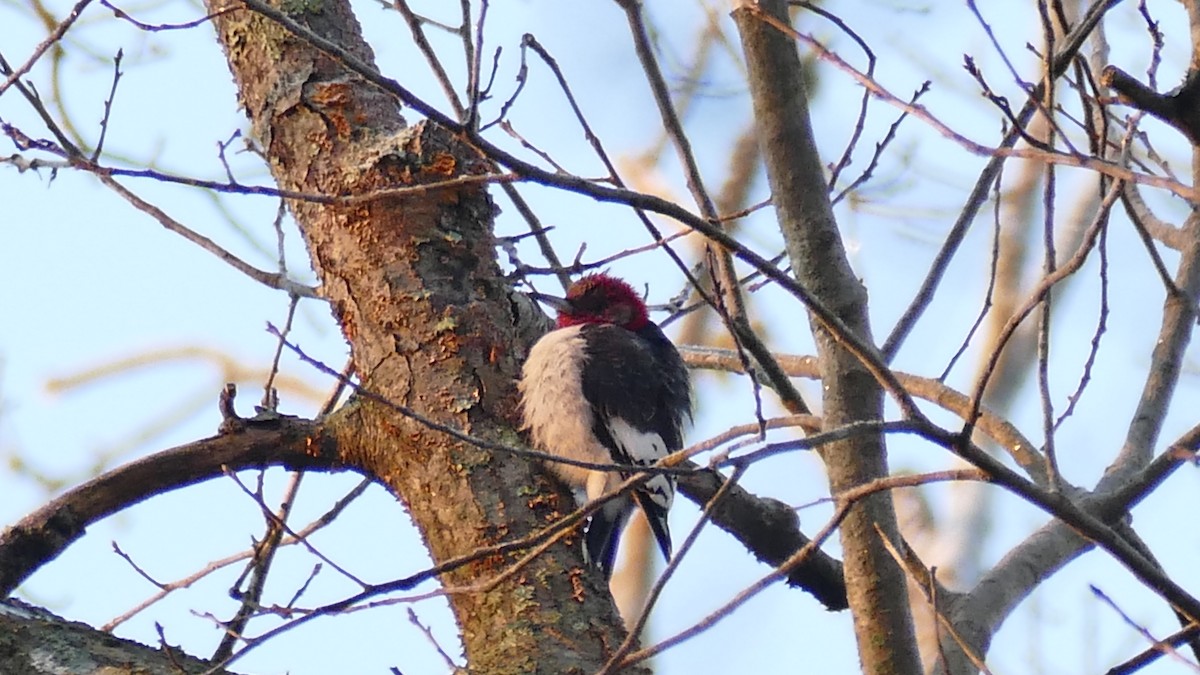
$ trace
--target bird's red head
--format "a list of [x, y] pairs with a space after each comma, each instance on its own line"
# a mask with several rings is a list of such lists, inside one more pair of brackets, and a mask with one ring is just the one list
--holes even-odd
[[580, 278], [569, 287], [565, 299], [558, 306], [557, 326], [561, 328], [590, 323], [604, 323], [618, 325], [632, 331], [640, 330], [649, 322], [648, 311], [645, 304], [631, 285], [622, 280], [603, 273], [597, 273]]

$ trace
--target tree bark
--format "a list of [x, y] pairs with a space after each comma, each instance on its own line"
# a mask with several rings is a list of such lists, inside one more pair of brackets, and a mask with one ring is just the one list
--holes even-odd
[[0, 601], [0, 675], [110, 675], [114, 673], [138, 673], [144, 675], [178, 675], [182, 673], [210, 672], [214, 675], [222, 675], [231, 671], [214, 668], [215, 664], [190, 656], [164, 643], [158, 650], [99, 631], [85, 624], [67, 621], [44, 610], [10, 599]]
[[[781, 0], [760, 0], [755, 7], [741, 5], [733, 11], [746, 59], [751, 96], [772, 197], [792, 268], [798, 281], [863, 340], [871, 342], [865, 289], [850, 267], [830, 205], [826, 183], [810, 125], [806, 92], [797, 48], [790, 37], [764, 20], [763, 14], [788, 24], [786, 3]], [[905, 576], [881, 543], [881, 535], [896, 543], [900, 540], [890, 493], [879, 493], [857, 504], [840, 527], [846, 584], [863, 671], [875, 675], [921, 672], [905, 588]], [[812, 321], [823, 385], [823, 424], [827, 430], [862, 420], [877, 420], [882, 418], [882, 389], [863, 365], [816, 321]], [[888, 474], [884, 436], [861, 434], [820, 448], [833, 495]]]
[[[492, 230], [494, 207], [483, 187], [470, 186], [335, 205], [295, 199], [289, 202], [364, 386], [378, 395], [478, 437], [519, 445], [513, 430], [517, 406], [514, 383], [523, 354], [508, 297], [510, 289], [497, 268]], [[274, 21], [250, 10], [220, 14], [214, 22], [256, 137], [281, 188], [325, 195], [357, 195], [485, 172], [491, 167], [473, 148], [430, 122], [407, 128], [394, 98]], [[532, 532], [558, 516], [558, 501], [537, 496], [557, 493], [535, 474], [528, 462], [456, 441], [377, 402], [363, 401], [347, 436], [337, 438], [345, 462], [375, 476], [405, 502], [435, 562]], [[452, 592], [449, 596], [472, 671], [492, 673], [565, 673], [598, 669], [623, 637], [622, 625], [599, 575], [580, 570], [577, 548], [559, 544], [489, 591]], [[326, 0], [319, 3], [283, 3], [285, 14], [365, 63], [374, 61], [347, 2]], [[444, 574], [441, 582], [450, 589], [489, 581], [515, 560], [516, 556], [484, 559]], [[209, 11], [220, 10], [221, 0], [208, 0]]]

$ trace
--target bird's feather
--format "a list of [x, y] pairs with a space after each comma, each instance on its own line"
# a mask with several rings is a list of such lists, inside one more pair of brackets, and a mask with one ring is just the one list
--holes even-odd
[[[679, 355], [657, 328], [651, 324], [656, 334], [648, 338], [615, 325], [586, 325], [582, 332], [586, 340], [587, 358], [581, 372], [581, 383], [586, 400], [593, 402], [593, 433], [618, 463], [649, 466], [682, 447], [683, 417], [690, 414], [690, 394], [685, 370]], [[593, 515], [585, 539], [588, 556], [610, 574], [619, 533], [634, 503], [643, 509], [658, 544], [667, 558], [672, 554], [667, 518], [674, 492], [674, 480], [670, 475], [658, 474], [651, 477], [633, 493], [632, 499], [614, 500]]]

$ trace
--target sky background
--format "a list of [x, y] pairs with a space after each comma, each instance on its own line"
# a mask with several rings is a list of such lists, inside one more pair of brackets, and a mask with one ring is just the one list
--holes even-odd
[[[0, 458], [0, 522], [11, 523], [45, 502], [57, 489], [150, 453], [216, 433], [218, 392], [226, 380], [239, 381], [238, 411], [250, 415], [276, 346], [264, 326], [286, 320], [287, 296], [262, 287], [129, 206], [89, 176], [65, 171], [20, 172], [0, 165]], [[65, 110], [85, 138], [95, 141], [117, 49], [125, 59], [105, 145], [114, 166], [143, 166], [218, 181], [225, 177], [216, 146], [247, 126], [212, 28], [146, 33], [112, 20], [111, 12], [94, 4], [69, 35], [56, 73], [44, 59], [29, 76], [45, 98], [60, 92]], [[72, 619], [102, 626], [156, 591], [113, 551], [114, 541], [157, 581], [173, 581], [247, 547], [263, 528], [257, 505], [227, 477], [155, 498], [99, 524], [22, 588], [22, 597]], [[870, 292], [876, 338], [885, 336], [912, 296], [984, 161], [909, 119], [871, 184], [837, 209], [854, 265]], [[659, 122], [616, 3], [493, 2], [484, 49], [503, 47], [491, 114], [514, 88], [522, 33], [532, 33], [557, 58], [592, 126], [611, 153], [629, 161], [657, 139]], [[878, 53], [877, 79], [901, 97], [934, 80], [924, 105], [971, 140], [993, 144], [1000, 136], [998, 117], [960, 65], [971, 54], [996, 89], [1018, 101], [1016, 87], [976, 19], [960, 3], [862, 2], [837, 3], [837, 9]], [[1158, 635], [1175, 628], [1164, 604], [1104, 555], [1092, 551], [1044, 584], [1001, 630], [988, 658], [995, 673], [1094, 673], [1141, 650], [1143, 641], [1087, 589], [1094, 583]], [[1110, 229], [1110, 316], [1090, 388], [1056, 439], [1065, 477], [1090, 486], [1117, 451], [1138, 396], [1160, 320], [1162, 291], [1141, 245], [1122, 218]], [[830, 614], [804, 592], [773, 586], [708, 631], [657, 658], [657, 672], [849, 673], [857, 668], [849, 613]], [[251, 673], [445, 673], [448, 668], [406, 613], [409, 607], [461, 664], [455, 629], [440, 598], [323, 618], [280, 636], [236, 663], [234, 670]], [[430, 564], [401, 504], [374, 485], [311, 543], [364, 580], [383, 583]], [[980, 309], [992, 232], [985, 216], [968, 237], [937, 298], [895, 362], [898, 369], [929, 376], [940, 374]], [[274, 200], [263, 197], [216, 198], [193, 189], [126, 179], [128, 188], [259, 268], [275, 269]], [[707, 529], [654, 611], [650, 639], [662, 639], [695, 623], [767, 572], [724, 532]], [[206, 612], [226, 619], [237, 608], [226, 592], [243, 567], [237, 563], [147, 609], [116, 630], [118, 635], [155, 644], [157, 621], [171, 641], [198, 655], [209, 655], [221, 636]], [[523, 186], [566, 260], [586, 241], [586, 261], [647, 243], [648, 235], [629, 211], [535, 186]], [[750, 117], [739, 69], [725, 53], [707, 71], [686, 125], [711, 190], [722, 182], [732, 142]], [[1186, 467], [1134, 512], [1135, 524], [1177, 582], [1199, 593], [1192, 571], [1200, 549], [1189, 520], [1200, 478]], [[545, 67], [531, 62], [529, 83], [510, 116], [517, 129], [571, 170], [589, 177], [602, 173]], [[1060, 409], [1078, 382], [1099, 308], [1098, 266], [1093, 258], [1059, 300], [1051, 390]], [[745, 487], [797, 506], [806, 532], [817, 531], [830, 513], [824, 476], [816, 459], [798, 452], [770, 459], [747, 473]], [[361, 1], [355, 8], [383, 72], [449, 112], [439, 91], [414, 53], [398, 13]], [[821, 64], [812, 118], [825, 160], [838, 158], [852, 129], [861, 91], [841, 72]], [[745, 381], [698, 373], [695, 442], [752, 418], [751, 391]], [[701, 3], [649, 3], [667, 73], [678, 83], [702, 22]], [[1036, 60], [1024, 45], [1041, 43], [1034, 5], [990, 2], [980, 6], [1024, 79], [1037, 78]], [[782, 295], [768, 288], [754, 295], [754, 318], [781, 352], [812, 353], [805, 315]], [[990, 565], [1047, 519], [1042, 513], [994, 490], [992, 528], [974, 538]], [[301, 302], [292, 338], [314, 356], [340, 369], [348, 350], [323, 303]], [[1140, 75], [1149, 63], [1148, 40], [1133, 3], [1123, 3], [1107, 21], [1113, 63]], [[24, 1], [0, 1], [0, 55], [22, 64], [45, 33]], [[654, 252], [611, 264], [612, 271], [651, 289], [650, 302], [666, 302], [684, 286], [664, 254]], [[285, 353], [281, 373], [300, 384], [282, 387], [280, 411], [310, 417], [332, 383]], [[306, 475], [292, 522], [307, 524], [360, 481], [357, 475]], [[1176, 2], [1149, 2], [1167, 34], [1161, 88], [1173, 86], [1187, 61], [1185, 18]], [[283, 550], [267, 588], [267, 601], [284, 602], [313, 569], [314, 557], [296, 547]], [[1162, 437], [1171, 440], [1195, 423], [1199, 389], [1190, 359]], [[893, 468], [920, 471], [947, 467], [947, 453], [909, 438], [891, 442]], [[875, 102], [849, 176], [860, 173], [897, 110]], [[187, 22], [203, 14], [193, 2], [120, 7], [149, 23]], [[14, 88], [0, 97], [0, 118], [34, 136], [47, 135]], [[740, 237], [763, 253], [780, 249], [770, 211], [745, 219]], [[307, 607], [339, 599], [357, 589], [326, 569], [303, 596]], [[237, 142], [227, 157], [232, 171], [245, 184], [270, 184], [262, 165]], [[1040, 441], [1040, 412], [1031, 378], [1011, 418], [1030, 437]], [[670, 151], [654, 173], [641, 178], [691, 206]], [[285, 230], [288, 269], [294, 279], [314, 283], [300, 237], [289, 221]], [[1189, 161], [1183, 137], [1146, 122], [1159, 150], [1182, 171]], [[827, 25], [808, 18], [805, 25], [860, 68], [865, 62], [850, 42]], [[499, 234], [516, 234], [525, 224], [495, 189]], [[682, 498], [671, 515], [680, 541], [698, 513]], [[977, 353], [972, 349], [947, 381], [960, 389], [970, 385]], [[457, 83], [464, 79], [452, 38], [434, 34]], [[454, 23], [453, 3], [420, 2], [413, 7]], [[1157, 195], [1160, 217], [1179, 223], [1185, 206]], [[1064, 206], [1087, 177], [1062, 171]], [[277, 500], [288, 474], [267, 473], [266, 493]], [[943, 487], [928, 491], [935, 515], [950, 506]], [[521, 247], [524, 262], [540, 266], [534, 247]], [[1166, 661], [1144, 672], [1184, 672]], [[69, 5], [54, 1], [45, 7], [61, 17]], [[276, 625], [264, 618], [251, 624], [252, 633]], [[750, 202], [769, 196], [760, 179]], [[723, 8], [718, 10], [725, 32], [735, 35]], [[5, 139], [0, 157], [16, 152]], [[809, 401], [820, 393], [806, 382]]]

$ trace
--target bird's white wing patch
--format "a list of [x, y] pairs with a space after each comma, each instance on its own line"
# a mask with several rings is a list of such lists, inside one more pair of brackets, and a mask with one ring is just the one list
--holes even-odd
[[[658, 433], [637, 430], [619, 416], [606, 420], [606, 426], [613, 440], [629, 459], [631, 464], [651, 465], [669, 453], [664, 440]], [[669, 476], [662, 474], [656, 474], [647, 480], [642, 490], [655, 504], [665, 510], [669, 509], [673, 500], [674, 486]]]
[[644, 432], [636, 429], [620, 417], [614, 417], [606, 420], [607, 429], [614, 440], [630, 459], [631, 463], [648, 465], [656, 462], [668, 454], [665, 442], [659, 434], [654, 432]]

